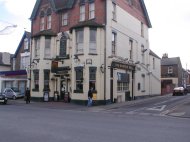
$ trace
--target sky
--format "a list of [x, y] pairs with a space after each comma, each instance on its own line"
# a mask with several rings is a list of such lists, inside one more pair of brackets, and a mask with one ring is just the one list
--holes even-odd
[[[167, 53], [169, 57], [180, 57], [182, 65], [184, 69], [190, 69], [190, 50], [187, 48], [190, 48], [190, 7], [189, 9], [190, 4], [190, 0], [144, 0], [148, 13], [152, 26], [149, 30], [149, 37], [150, 49], [153, 50], [160, 58], [165, 53]], [[8, 52], [14, 54], [18, 46], [23, 34], [25, 30], [27, 31], [31, 31], [31, 25], [30, 27], [31, 22], [29, 19], [31, 15], [36, 0], [0, 0], [0, 52]], [[5, 26], [9, 26], [13, 27], [6, 30], [2, 31]]]

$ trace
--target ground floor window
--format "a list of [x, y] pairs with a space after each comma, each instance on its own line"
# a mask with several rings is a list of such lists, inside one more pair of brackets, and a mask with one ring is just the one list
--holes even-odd
[[49, 91], [50, 90], [49, 85], [50, 71], [51, 70], [44, 70], [44, 91]]
[[96, 90], [96, 69], [98, 68], [94, 67], [89, 67], [89, 89], [92, 88], [94, 89], [92, 90]]
[[83, 91], [83, 67], [75, 67], [76, 75], [76, 91], [81, 91], [79, 92]]
[[127, 73], [122, 73], [118, 72], [117, 75], [117, 91], [121, 92], [125, 92], [125, 91], [129, 90], [129, 74]]
[[33, 90], [37, 90], [35, 91], [39, 90], [39, 70], [35, 70], [33, 71], [34, 79], [34, 86]]

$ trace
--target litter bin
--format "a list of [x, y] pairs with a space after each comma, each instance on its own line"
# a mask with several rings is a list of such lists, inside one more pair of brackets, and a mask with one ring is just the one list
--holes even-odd
[[130, 101], [131, 99], [130, 95], [130, 91], [126, 91], [125, 94], [125, 101]]
[[45, 102], [49, 101], [49, 92], [48, 91], [44, 91], [44, 97], [43, 95], [44, 101]]

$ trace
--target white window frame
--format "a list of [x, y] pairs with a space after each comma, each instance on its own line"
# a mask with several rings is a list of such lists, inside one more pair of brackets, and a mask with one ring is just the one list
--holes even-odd
[[81, 5], [80, 8], [80, 21], [84, 21], [85, 19], [85, 5]]
[[28, 50], [29, 48], [29, 42], [28, 38], [25, 38], [24, 41], [24, 50]]
[[83, 50], [84, 42], [84, 29], [79, 29], [81, 30], [77, 30], [76, 33], [76, 54], [83, 54], [84, 50], [83, 52], [84, 48]]
[[173, 66], [169, 66], [168, 69], [168, 74], [172, 74], [173, 72]]
[[20, 69], [23, 70], [21, 69], [26, 69], [30, 64], [30, 52], [24, 52], [26, 53], [21, 53], [20, 56], [21, 56], [20, 61]]
[[47, 18], [47, 29], [51, 29], [51, 25], [52, 19], [51, 15], [48, 15]]
[[112, 48], [111, 53], [112, 55], [116, 55], [116, 51], [117, 37], [117, 33], [113, 32], [112, 33]]
[[41, 17], [40, 20], [40, 31], [43, 31], [45, 27], [45, 17]]
[[63, 13], [62, 16], [62, 26], [64, 26], [68, 25], [68, 13], [66, 12], [67, 13]]
[[112, 12], [112, 19], [116, 21], [116, 5], [113, 1], [112, 3], [112, 9], [113, 7]]
[[[91, 28], [90, 31], [89, 44], [89, 53], [93, 53], [96, 54], [97, 52], [97, 43], [96, 45], [97, 41], [97, 29], [93, 28]], [[96, 35], [91, 35], [91, 34], [95, 34]]]
[[[44, 58], [51, 58], [51, 38], [45, 38]], [[49, 40], [47, 41], [47, 40]], [[48, 42], [48, 43], [47, 43]]]
[[40, 39], [38, 38], [36, 39], [35, 40], [35, 45], [34, 56], [35, 58], [39, 58], [40, 56]]
[[90, 3], [89, 6], [89, 19], [94, 19], [95, 17], [95, 6], [94, 2], [92, 3]]

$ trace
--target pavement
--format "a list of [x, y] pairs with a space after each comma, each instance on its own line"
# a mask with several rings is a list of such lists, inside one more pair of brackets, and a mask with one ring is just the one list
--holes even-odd
[[[102, 111], [112, 109], [116, 109], [125, 106], [133, 106], [138, 104], [145, 103], [152, 100], [156, 99], [170, 96], [172, 94], [167, 94], [169, 95], [151, 97], [142, 99], [135, 100], [123, 102], [121, 103], [116, 103], [105, 105], [95, 106], [89, 107], [72, 103], [58, 102], [33, 102], [33, 101], [29, 104], [25, 104], [27, 103], [23, 100], [25, 99], [10, 100], [8, 101], [8, 105], [28, 105], [30, 106], [54, 109], [74, 110], [83, 111]], [[190, 100], [187, 100], [184, 104], [178, 105], [180, 106], [175, 107], [166, 113], [164, 114], [166, 115], [176, 117], [190, 118]]]

